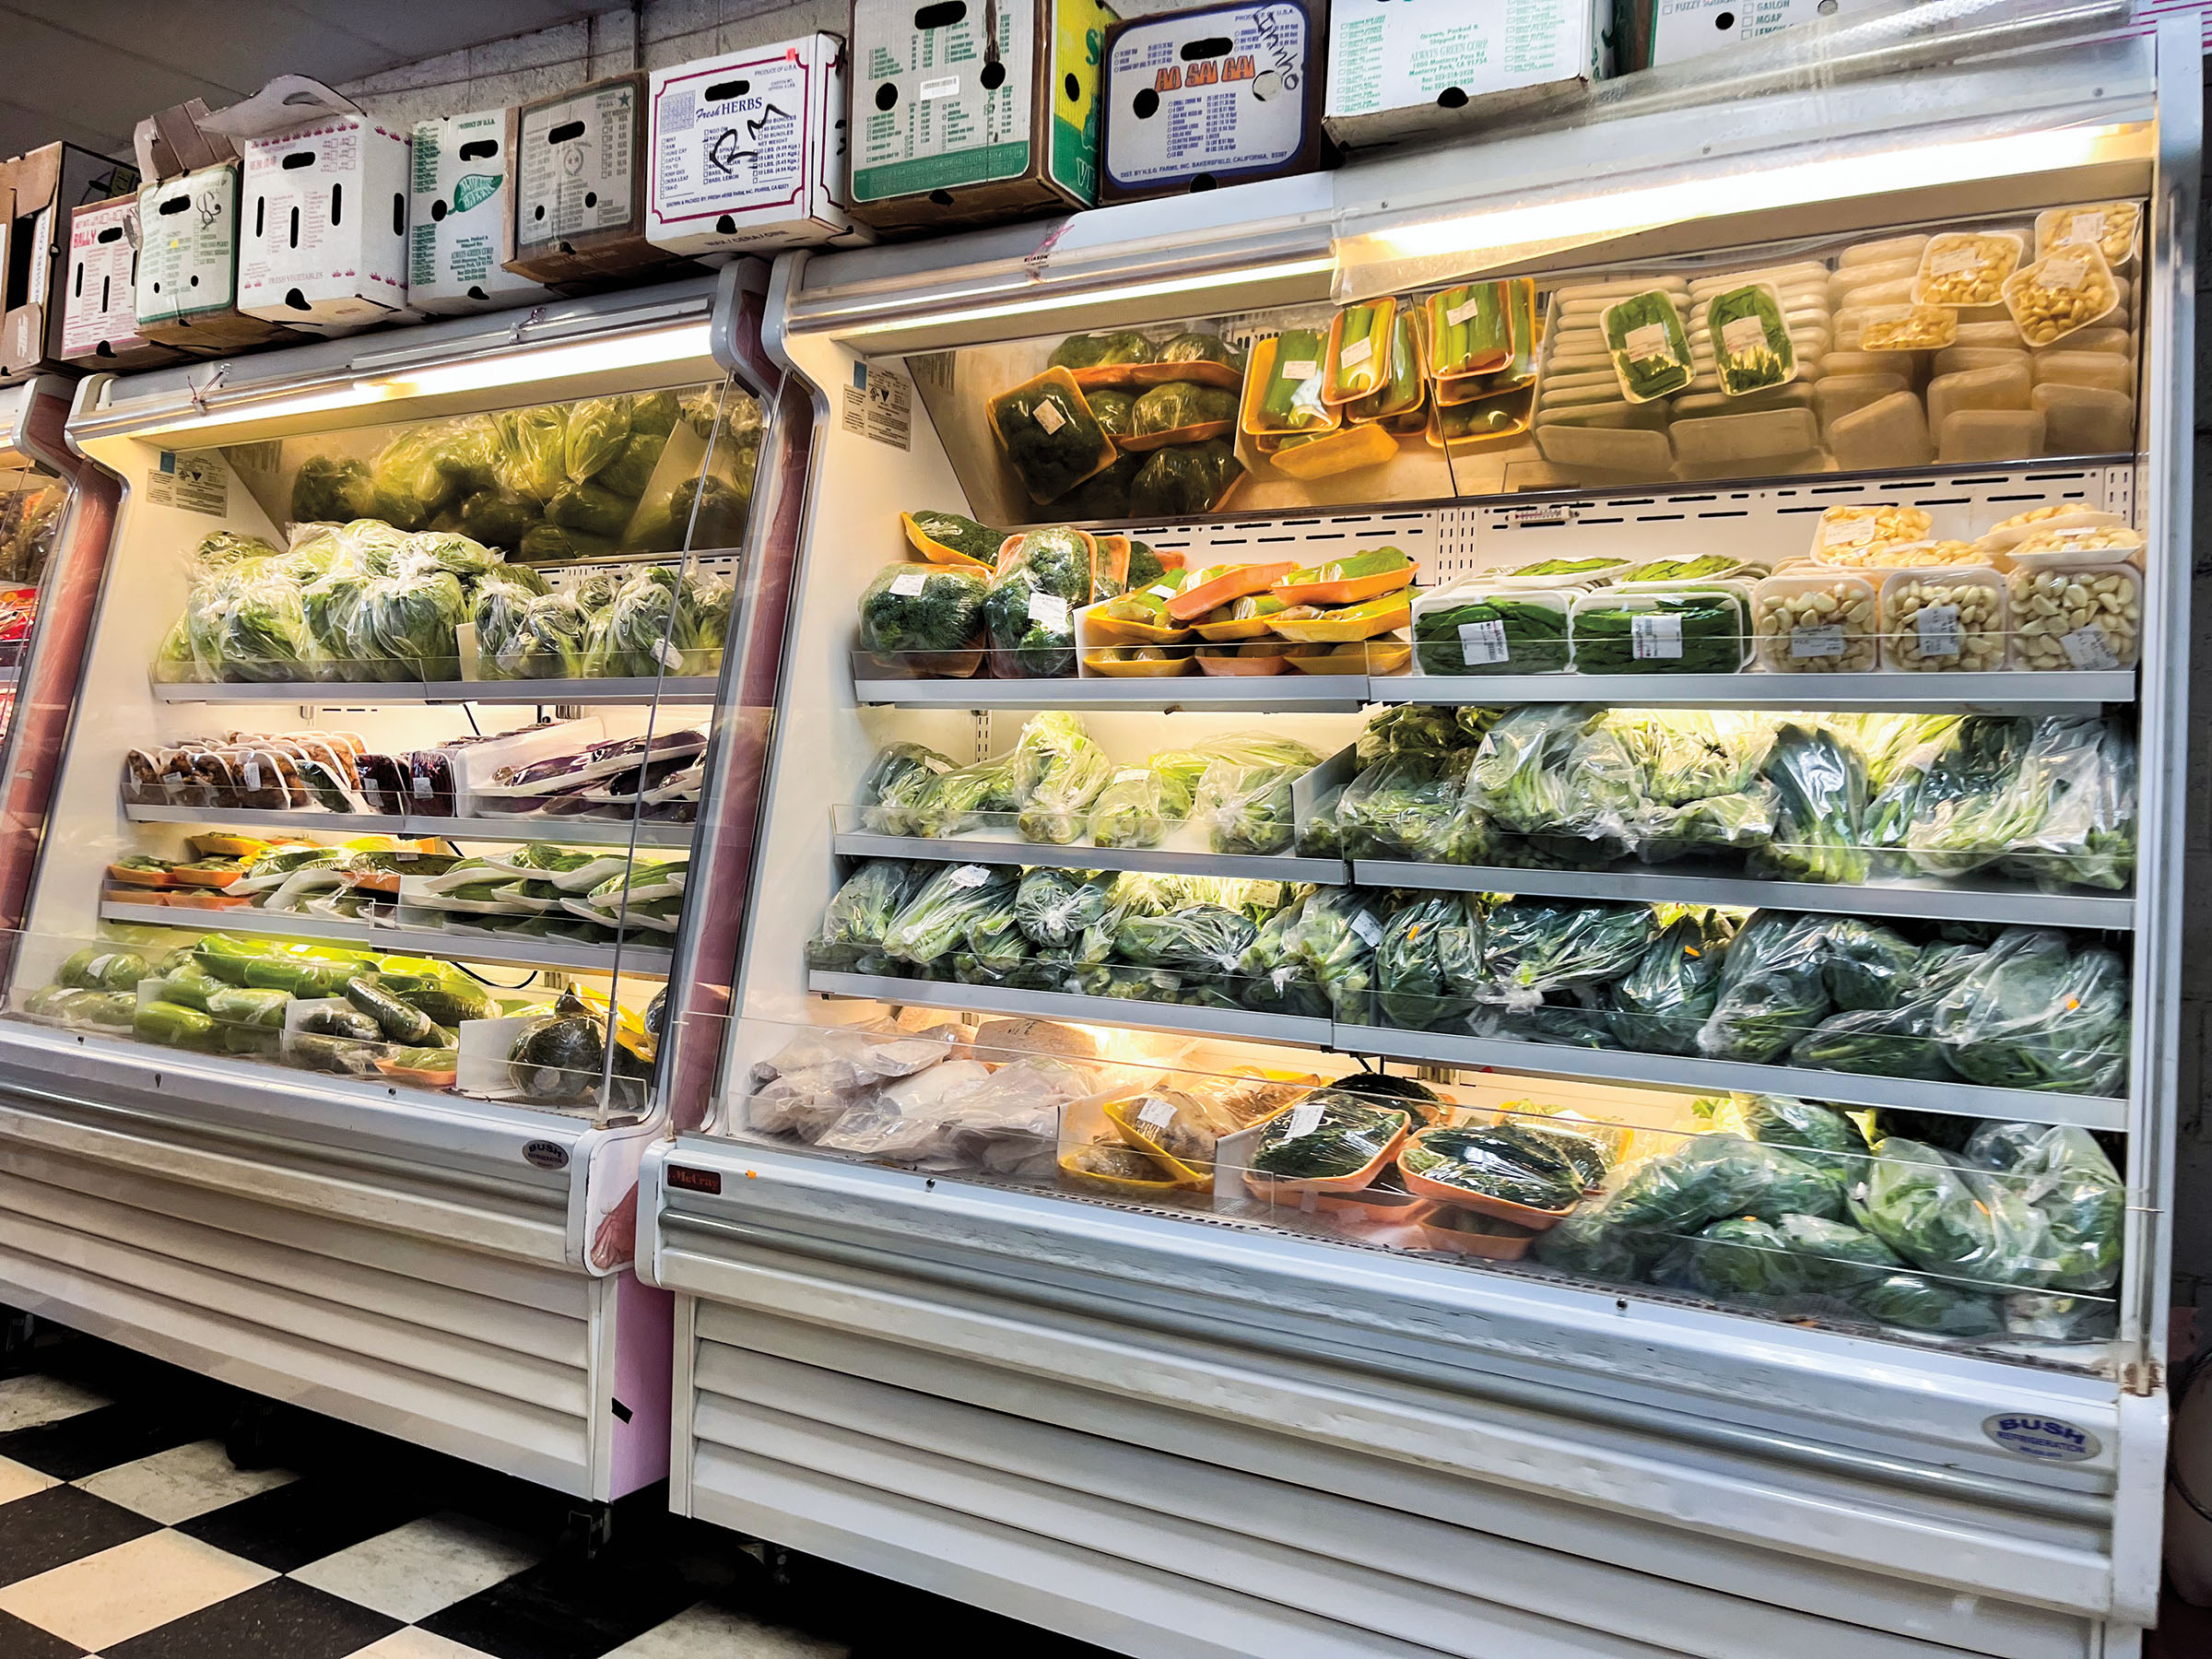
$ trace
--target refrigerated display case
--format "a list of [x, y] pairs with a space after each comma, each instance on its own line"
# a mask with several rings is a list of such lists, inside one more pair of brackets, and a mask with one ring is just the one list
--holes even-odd
[[1135, 1653], [2132, 1654], [2157, 1602], [2189, 628], [2189, 374], [2201, 51], [2187, 28], [1701, 106], [1596, 112], [1582, 125], [1074, 220], [1038, 248], [1007, 234], [780, 262], [771, 337], [822, 409], [754, 888], [712, 1117], [648, 1153], [642, 1272], [677, 1293], [675, 1508]]
[[8, 1150], [0, 1299], [245, 1386], [606, 1502], [665, 1470], [668, 1302], [630, 1271], [639, 1155], [684, 1107], [663, 1053], [669, 1029], [726, 992], [734, 890], [747, 850], [743, 834], [701, 836], [755, 765], [782, 619], [773, 538], [781, 452], [806, 438], [786, 422], [756, 342], [767, 267], [748, 261], [698, 281], [225, 363], [83, 382], [68, 434], [125, 497], [29, 897], [9, 936], [0, 1135]]

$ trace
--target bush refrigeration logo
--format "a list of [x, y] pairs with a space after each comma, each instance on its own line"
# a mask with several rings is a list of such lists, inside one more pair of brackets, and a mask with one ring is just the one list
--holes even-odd
[[2095, 1458], [2102, 1449], [2099, 1438], [2088, 1430], [2063, 1419], [2030, 1413], [2001, 1413], [1983, 1419], [1983, 1431], [1994, 1442], [2016, 1454], [2041, 1461], [2076, 1462]]

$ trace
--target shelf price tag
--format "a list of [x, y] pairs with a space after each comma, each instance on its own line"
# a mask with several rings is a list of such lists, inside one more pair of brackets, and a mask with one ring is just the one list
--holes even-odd
[[1678, 659], [1683, 655], [1681, 618], [1674, 615], [1637, 614], [1630, 617], [1631, 647], [1632, 658], [1637, 660]]
[[1497, 665], [1510, 661], [1510, 652], [1502, 621], [1495, 618], [1460, 624], [1458, 629], [1464, 662], [1470, 666]]

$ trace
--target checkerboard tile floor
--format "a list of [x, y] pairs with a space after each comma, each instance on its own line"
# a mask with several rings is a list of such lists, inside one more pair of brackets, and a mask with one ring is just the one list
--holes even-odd
[[83, 1337], [41, 1346], [31, 1373], [0, 1379], [0, 1659], [858, 1659], [912, 1652], [920, 1629], [978, 1654], [1019, 1653], [1026, 1659], [1105, 1659], [1103, 1652], [832, 1565], [744, 1547], [731, 1535], [667, 1515], [659, 1488], [618, 1509], [612, 1547], [589, 1565], [559, 1545], [570, 1505], [556, 1494], [306, 1414], [280, 1417], [279, 1467], [238, 1469], [225, 1451], [224, 1433], [245, 1398], [197, 1377]]

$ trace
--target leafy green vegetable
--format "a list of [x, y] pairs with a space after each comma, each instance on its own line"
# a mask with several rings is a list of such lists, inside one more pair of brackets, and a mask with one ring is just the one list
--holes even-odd
[[1102, 334], [1072, 335], [1060, 342], [1048, 359], [1048, 367], [1084, 369], [1108, 365], [1144, 364], [1157, 360], [1154, 347], [1144, 335], [1134, 331], [1113, 331]]
[[1208, 761], [1194, 789], [1190, 818], [1206, 830], [1212, 852], [1227, 853], [1275, 854], [1292, 847], [1296, 829], [1291, 790], [1296, 780], [1322, 761], [1320, 756], [1301, 743], [1268, 735], [1242, 734], [1214, 739], [1198, 747]]
[[1698, 1052], [1711, 1058], [1764, 1063], [1772, 1061], [1818, 1024], [1833, 1006], [1824, 979], [1826, 923], [1819, 917], [1759, 910], [1740, 928], [1729, 948], [1713, 1011], [1698, 1036]]
[[1392, 908], [1387, 894], [1359, 888], [1324, 888], [1312, 890], [1300, 905], [1297, 920], [1286, 930], [1282, 943], [1288, 955], [1303, 964], [1327, 996], [1335, 1018], [1344, 1023], [1372, 1024], [1370, 996], [1374, 982], [1374, 949], [1383, 937], [1385, 920]]
[[1869, 865], [1860, 841], [1867, 797], [1864, 764], [1855, 748], [1834, 734], [1818, 726], [1786, 723], [1777, 729], [1762, 773], [1775, 794], [1776, 812], [1771, 840], [1750, 853], [1751, 873], [1779, 879], [1818, 882], [1862, 882]]
[[1006, 866], [958, 865], [940, 866], [900, 910], [884, 934], [883, 945], [886, 955], [919, 966], [932, 964], [960, 947], [976, 920], [1013, 910], [1018, 885], [1019, 870]]
[[1688, 1054], [1696, 1053], [1698, 1034], [1717, 1004], [1720, 978], [1731, 935], [1727, 924], [1712, 912], [1687, 912], [1668, 924], [1613, 988], [1610, 1024], [1613, 1035], [1623, 1047], [1647, 1053]]
[[1562, 1156], [1532, 1139], [1488, 1128], [1430, 1128], [1418, 1131], [1401, 1154], [1402, 1166], [1410, 1172], [1479, 1195], [1541, 1210], [1565, 1211], [1581, 1198], [1581, 1175]]
[[1402, 1109], [1382, 1106], [1342, 1091], [1325, 1088], [1312, 1092], [1299, 1105], [1267, 1122], [1250, 1163], [1255, 1172], [1277, 1181], [1330, 1179], [1358, 1173], [1387, 1151], [1409, 1127], [1410, 1115]]
[[1659, 922], [1649, 905], [1620, 902], [1590, 903], [1529, 899], [1500, 903], [1489, 912], [1485, 944], [1486, 1000], [1517, 1009], [1533, 1008], [1545, 994], [1604, 985], [1631, 970], [1659, 937]]
[[1229, 440], [1210, 438], [1195, 443], [1170, 445], [1150, 453], [1129, 484], [1126, 515], [1136, 518], [1178, 518], [1212, 512], [1243, 470]]
[[862, 964], [882, 956], [885, 937], [897, 917], [923, 884], [925, 867], [893, 860], [873, 860], [862, 865], [841, 884], [826, 909], [818, 930], [806, 949], [808, 969], [839, 971], [868, 971]]
[[2127, 969], [2114, 953], [2098, 946], [2074, 950], [2064, 934], [2049, 929], [2007, 928], [1974, 962], [1939, 1006], [1935, 1029], [1952, 1065], [1965, 1079], [1988, 1086], [2117, 1096], [2126, 1086], [2130, 1030]]
[[1655, 289], [1628, 297], [1610, 305], [1602, 312], [1600, 321], [1622, 392], [1632, 402], [1644, 402], [1681, 391], [1691, 383], [1693, 360], [1675, 299], [1665, 291]]
[[1089, 737], [1080, 716], [1058, 711], [1039, 713], [1027, 722], [1012, 752], [1013, 781], [1018, 809], [1018, 826], [1024, 840], [1058, 844], [1073, 841], [1086, 831], [1089, 806], [1110, 781], [1114, 768], [1101, 748]]
[[1094, 545], [1089, 535], [1063, 525], [1022, 532], [1008, 546], [988, 587], [982, 609], [1000, 674], [1041, 678], [1071, 676], [1076, 672], [1074, 611], [1092, 601]]
[[1557, 672], [1567, 668], [1570, 656], [1567, 609], [1555, 599], [1499, 592], [1427, 609], [1414, 616], [1415, 650], [1420, 672], [1434, 675], [1477, 675]]
[[1377, 1003], [1384, 1022], [1409, 1030], [1430, 1029], [1465, 1016], [1474, 1006], [1483, 985], [1483, 917], [1479, 900], [1472, 894], [1431, 894], [1404, 907], [1391, 916], [1373, 955]]
[[1706, 339], [1714, 355], [1720, 388], [1728, 396], [1739, 396], [1788, 382], [1797, 375], [1796, 353], [1776, 290], [1767, 284], [1754, 282], [1714, 296], [1705, 306]]
[[1602, 593], [1576, 600], [1570, 626], [1575, 668], [1584, 674], [1688, 673], [1734, 674], [1743, 665], [1747, 637], [1744, 601], [1734, 591], [1713, 591], [1612, 596]]
[[919, 673], [972, 673], [977, 659], [967, 654], [980, 648], [987, 577], [971, 567], [900, 563], [884, 567], [864, 590], [859, 603], [861, 648], [890, 657]]
[[1932, 1147], [1893, 1136], [1884, 1139], [1852, 1194], [1852, 1218], [1915, 1266], [1927, 1271], [1985, 1283], [2037, 1288], [2049, 1284], [2060, 1264], [2047, 1217], [2025, 1201], [2015, 1182], [1974, 1171], [1962, 1160]]
[[2050, 1284], [2064, 1290], [2106, 1291], [2116, 1283], [2122, 1251], [2126, 1194], [2122, 1177], [2088, 1132], [2075, 1126], [1986, 1122], [1978, 1126], [1962, 1153], [1967, 1163], [2008, 1176], [2019, 1195], [2042, 1216], [2050, 1230], [2054, 1260]]
[[1464, 782], [1473, 756], [1467, 749], [1455, 749], [1441, 753], [1416, 750], [1391, 754], [1371, 765], [1343, 789], [1334, 811], [1340, 855], [1350, 858], [1461, 863], [1481, 863], [1487, 839], [1482, 816], [1465, 799]]

